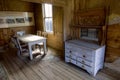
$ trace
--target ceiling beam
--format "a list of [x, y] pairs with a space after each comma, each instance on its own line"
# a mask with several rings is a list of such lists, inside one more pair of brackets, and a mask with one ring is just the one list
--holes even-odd
[[66, 0], [22, 0], [20, 1], [25, 1], [35, 3], [48, 3], [58, 6], [64, 7], [66, 4]]

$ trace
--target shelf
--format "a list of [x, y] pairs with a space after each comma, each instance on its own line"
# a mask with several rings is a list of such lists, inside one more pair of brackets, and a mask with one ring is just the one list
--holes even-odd
[[72, 27], [80, 28], [78, 27], [83, 28], [102, 28], [103, 26], [104, 25], [97, 26], [93, 25], [87, 26], [89, 25], [73, 25]]

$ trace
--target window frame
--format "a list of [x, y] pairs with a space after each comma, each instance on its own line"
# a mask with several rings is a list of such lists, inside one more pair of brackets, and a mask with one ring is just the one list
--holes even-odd
[[[49, 33], [53, 33], [53, 8], [52, 4], [47, 3], [43, 3], [42, 5], [43, 17], [43, 21], [44, 31], [48, 32]], [[51, 17], [47, 17], [45, 11], [45, 4], [47, 4], [51, 5], [52, 9], [52, 10], [51, 13], [52, 11], [52, 16]], [[45, 23], [46, 18], [47, 19], [52, 19], [52, 30], [48, 29], [48, 31]], [[49, 26], [49, 28], [50, 28], [50, 27]]]
[[[96, 28], [97, 29], [90, 28], [81, 28], [80, 33], [81, 33], [80, 38], [81, 36], [81, 39], [91, 40], [94, 41], [98, 41], [98, 29]], [[91, 31], [91, 29], [95, 30], [93, 31]]]

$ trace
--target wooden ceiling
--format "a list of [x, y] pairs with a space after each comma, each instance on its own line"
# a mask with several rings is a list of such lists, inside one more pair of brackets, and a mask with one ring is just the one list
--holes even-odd
[[20, 1], [25, 1], [35, 3], [50, 3], [57, 6], [62, 6], [62, 7], [66, 5], [66, 3], [67, 5], [66, 0], [22, 0]]

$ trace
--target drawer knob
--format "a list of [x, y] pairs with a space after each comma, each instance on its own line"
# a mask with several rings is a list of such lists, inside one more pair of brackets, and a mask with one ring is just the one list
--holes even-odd
[[87, 56], [83, 55], [84, 58]]
[[82, 65], [82, 68], [84, 68], [84, 65]]
[[71, 53], [72, 53], [72, 51], [68, 51]]
[[82, 63], [85, 63], [83, 60]]

